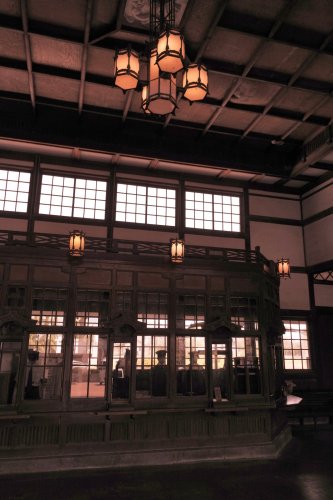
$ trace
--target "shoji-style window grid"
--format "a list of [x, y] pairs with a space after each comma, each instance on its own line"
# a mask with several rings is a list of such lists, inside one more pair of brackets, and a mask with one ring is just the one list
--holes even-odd
[[176, 327], [184, 329], [201, 329], [203, 324], [205, 320], [205, 295], [177, 295], [176, 316]]
[[130, 291], [116, 291], [116, 309], [123, 312], [128, 312], [133, 310], [133, 293]]
[[39, 214], [69, 217], [74, 217], [104, 220], [105, 216], [106, 195], [107, 185], [105, 181], [92, 180], [79, 178], [64, 177], [52, 175], [43, 175], [41, 189], [39, 210]]
[[37, 321], [36, 325], [45, 326], [64, 326], [65, 324], [68, 296], [68, 290], [64, 289], [34, 288], [32, 291], [32, 319]]
[[27, 212], [28, 201], [30, 182], [30, 172], [23, 172], [8, 170], [0, 170], [0, 210], [14, 212]]
[[167, 336], [153, 336], [143, 335], [145, 336], [137, 335], [137, 352], [136, 365], [137, 369], [141, 370], [145, 370], [150, 369], [154, 366], [158, 364], [157, 351], [162, 350], [167, 351], [167, 343], [168, 339]]
[[185, 196], [185, 224], [186, 228], [234, 232], [241, 232], [240, 213], [240, 197], [238, 196], [186, 191]]
[[259, 348], [259, 337], [232, 337], [232, 351], [233, 365], [236, 366], [240, 365], [243, 366], [258, 366], [260, 361]]
[[9, 286], [7, 290], [7, 295], [6, 299], [7, 305], [8, 306], [12, 308], [21, 308], [25, 307], [26, 295], [26, 288], [18, 286]]
[[101, 326], [102, 321], [107, 319], [108, 315], [110, 298], [110, 292], [101, 290], [78, 290], [77, 295], [75, 326], [80, 327], [96, 327]]
[[309, 343], [307, 322], [299, 320], [284, 320], [285, 333], [283, 335], [283, 347], [284, 369], [301, 370], [311, 369], [311, 361]]
[[116, 213], [116, 222], [138, 223], [143, 224], [169, 226], [175, 226], [176, 222], [176, 190], [167, 188], [157, 187], [152, 187], [118, 183], [117, 188]]
[[236, 324], [240, 326], [241, 330], [258, 330], [258, 322], [257, 301], [256, 297], [230, 297], [231, 322]]
[[142, 321], [146, 324], [147, 328], [168, 328], [168, 295], [161, 293], [138, 293], [138, 312], [137, 317], [138, 321]]

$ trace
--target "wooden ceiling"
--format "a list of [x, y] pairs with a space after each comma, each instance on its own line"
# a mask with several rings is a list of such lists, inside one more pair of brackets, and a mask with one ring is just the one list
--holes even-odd
[[[191, 105], [182, 98], [180, 75], [177, 81], [179, 88], [177, 109], [174, 115], [163, 117], [145, 115], [141, 109], [141, 91], [123, 92], [114, 85], [114, 62], [115, 48], [131, 46], [144, 54], [149, 35], [149, 0], [1, 0], [0, 5], [0, 149], [23, 152], [34, 152], [97, 161], [162, 172], [169, 171], [220, 179], [226, 178], [253, 186], [272, 186], [301, 193], [333, 175], [333, 94], [333, 0], [176, 0], [177, 13], [176, 20], [184, 34], [188, 61], [205, 63], [209, 73], [209, 94], [204, 101]], [[143, 63], [140, 80], [145, 80], [146, 69]]]

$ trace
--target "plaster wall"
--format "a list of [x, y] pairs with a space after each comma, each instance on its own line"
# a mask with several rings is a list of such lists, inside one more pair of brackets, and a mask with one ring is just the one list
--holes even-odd
[[268, 259], [276, 261], [281, 257], [289, 258], [292, 266], [305, 266], [304, 258], [303, 245], [302, 227], [296, 226], [252, 221], [250, 225], [251, 247], [260, 246], [261, 253]]
[[304, 237], [306, 252], [306, 257], [307, 265], [312, 265], [332, 260], [333, 244], [333, 215], [329, 215], [329, 216], [309, 224], [304, 227]]
[[282, 279], [280, 283], [280, 305], [281, 309], [289, 309], [306, 310], [310, 310], [309, 294], [308, 287], [308, 279], [306, 274], [292, 273], [290, 279]]
[[327, 307], [332, 307], [333, 309], [333, 284], [331, 285], [314, 285], [315, 299], [315, 304], [316, 306]]
[[68, 223], [61, 223], [49, 221], [36, 221], [34, 227], [34, 231], [37, 233], [60, 234], [67, 236], [74, 229], [78, 229], [84, 231], [88, 237], [96, 237], [107, 238], [107, 228], [103, 226], [87, 225], [81, 224], [77, 224], [72, 222]]
[[284, 218], [296, 220], [301, 220], [301, 216], [300, 201], [297, 199], [284, 199], [276, 196], [272, 197], [264, 195], [255, 195], [251, 194], [249, 198], [249, 207], [250, 215], [256, 215], [269, 217]]
[[303, 217], [305, 219], [317, 214], [330, 208], [332, 208], [333, 204], [333, 182], [331, 179], [330, 183], [323, 187], [322, 186], [312, 191], [310, 195], [304, 197], [302, 201]]

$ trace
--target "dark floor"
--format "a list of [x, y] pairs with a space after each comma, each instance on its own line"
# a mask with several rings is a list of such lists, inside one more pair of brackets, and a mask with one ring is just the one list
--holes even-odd
[[278, 460], [231, 463], [213, 463], [201, 465], [188, 465], [115, 470], [107, 470], [10, 476], [0, 478], [0, 500], [98, 500], [103, 499], [114, 500], [197, 500], [209, 500], [213, 499], [230, 500], [333, 500], [333, 430], [322, 429], [316, 431], [308, 430], [295, 433], [292, 441]]

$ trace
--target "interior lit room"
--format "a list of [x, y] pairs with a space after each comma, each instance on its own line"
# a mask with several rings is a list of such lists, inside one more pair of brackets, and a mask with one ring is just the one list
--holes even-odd
[[241, 459], [275, 459], [292, 440], [295, 429], [333, 426], [333, 143], [333, 2], [325, 0], [54, 0], [1, 0], [0, 5], [0, 464], [4, 472], [26, 472], [93, 467], [145, 466]]

